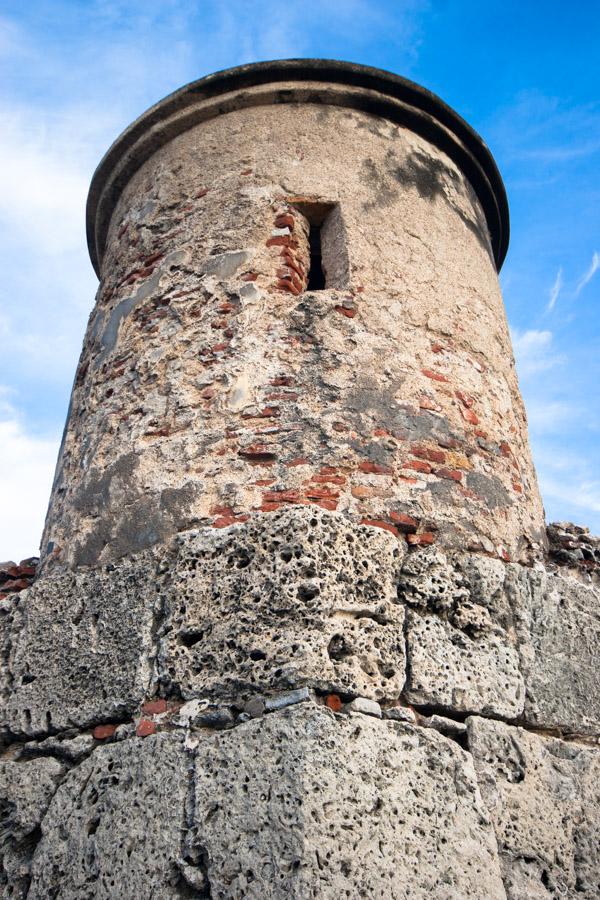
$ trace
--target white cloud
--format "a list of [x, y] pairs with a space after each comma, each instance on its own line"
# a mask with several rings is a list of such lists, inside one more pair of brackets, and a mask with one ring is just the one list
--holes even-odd
[[549, 301], [547, 307], [547, 312], [550, 312], [554, 308], [563, 284], [562, 268], [559, 268], [554, 282], [549, 293]]
[[12, 406], [6, 400], [6, 392], [0, 389], [0, 496], [2, 500], [2, 515], [0, 519], [0, 553], [3, 559], [19, 560], [32, 555], [37, 555], [52, 482], [59, 444], [59, 437], [41, 437], [28, 433]]
[[579, 296], [579, 295], [583, 289], [591, 280], [600, 267], [600, 253], [594, 251], [589, 268], [580, 279], [575, 290], [575, 297]]
[[563, 356], [555, 352], [553, 346], [553, 333], [548, 330], [541, 330], [531, 329], [522, 332], [513, 328], [512, 337], [518, 372], [521, 377], [527, 377], [545, 371], [558, 365], [564, 361]]

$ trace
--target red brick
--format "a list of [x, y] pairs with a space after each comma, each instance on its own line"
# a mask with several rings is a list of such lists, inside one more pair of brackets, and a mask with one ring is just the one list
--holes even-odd
[[153, 734], [157, 731], [157, 727], [156, 723], [151, 720], [147, 719], [141, 719], [137, 727], [136, 732], [137, 736], [144, 737], [149, 736]]
[[318, 483], [325, 484], [330, 483], [332, 484], [343, 485], [346, 483], [346, 477], [337, 475], [315, 475], [311, 477], [311, 481]]
[[339, 498], [339, 491], [324, 487], [324, 488], [308, 486], [304, 490], [306, 497], [313, 500], [328, 499], [335, 499]]
[[343, 705], [341, 698], [337, 694], [333, 694], [333, 693], [326, 696], [325, 701], [326, 706], [333, 711], [336, 712], [340, 711]]
[[167, 701], [163, 697], [145, 702], [142, 706], [142, 712], [148, 715], [156, 715], [164, 713], [167, 709]]
[[304, 457], [297, 457], [285, 463], [286, 467], [293, 467], [305, 465], [309, 464], [309, 460]]
[[360, 524], [368, 526], [380, 528], [388, 531], [397, 536], [399, 536], [399, 532], [397, 528], [393, 525], [383, 520], [380, 520], [364, 518], [360, 520]]
[[299, 490], [278, 490], [276, 491], [265, 492], [263, 495], [263, 502], [291, 503], [295, 503], [299, 502], [301, 498]]
[[241, 276], [241, 280], [247, 282], [256, 281], [258, 277], [257, 273], [251, 272], [247, 272]]
[[436, 353], [436, 354], [441, 352], [445, 349], [444, 346], [436, 342], [435, 342], [431, 344], [431, 346], [432, 352]]
[[474, 402], [474, 398], [466, 394], [461, 391], [456, 391], [455, 394], [456, 396], [461, 402], [465, 407], [470, 408], [472, 407]]
[[278, 236], [270, 237], [266, 242], [266, 247], [279, 246], [289, 246], [291, 239], [290, 235], [282, 235]]
[[375, 463], [369, 460], [364, 460], [359, 464], [358, 468], [362, 473], [373, 474], [390, 475], [394, 472], [391, 467]]
[[240, 175], [245, 176], [252, 174], [253, 169], [252, 171], [251, 167], [240, 172]]
[[18, 592], [31, 586], [31, 579], [20, 578], [7, 581], [1, 585], [4, 592]]
[[434, 473], [439, 477], [460, 482], [462, 481], [462, 473], [457, 470], [453, 470], [445, 467], [435, 468]]
[[412, 545], [429, 545], [434, 543], [435, 539], [435, 535], [430, 532], [424, 532], [420, 534], [408, 534], [406, 537], [407, 542]]
[[302, 292], [292, 281], [287, 281], [279, 278], [276, 284], [277, 288], [288, 291], [297, 296]]
[[358, 311], [355, 307], [350, 309], [342, 306], [335, 306], [335, 311], [349, 318], [354, 318]]
[[93, 730], [92, 733], [93, 738], [97, 740], [105, 740], [114, 736], [117, 728], [117, 724], [104, 724], [96, 726]]
[[449, 382], [449, 378], [441, 373], [432, 370], [426, 369], [422, 369], [422, 374], [431, 379], [436, 381], [443, 382]]
[[289, 213], [285, 213], [277, 216], [275, 220], [275, 227], [280, 228], [289, 227], [292, 231], [295, 226], [295, 220], [293, 215]]
[[337, 508], [337, 500], [329, 499], [322, 499], [320, 500], [315, 500], [314, 503], [324, 509], [330, 511], [335, 511]]
[[403, 468], [408, 468], [424, 473], [428, 474], [432, 472], [432, 468], [430, 464], [426, 462], [418, 460], [409, 460], [403, 464]]
[[465, 421], [471, 424], [475, 425], [479, 424], [479, 419], [477, 415], [470, 409], [461, 407], [460, 411], [462, 416]]
[[416, 532], [418, 525], [417, 520], [410, 516], [404, 513], [400, 513], [392, 510], [389, 514], [392, 520], [400, 531], [404, 533], [412, 533]]
[[507, 457], [511, 456], [512, 452], [510, 447], [508, 443], [502, 440], [499, 445], [502, 456]]
[[261, 444], [254, 444], [238, 450], [238, 455], [248, 459], [274, 459], [277, 457], [272, 446]]
[[433, 462], [442, 463], [445, 461], [446, 455], [443, 451], [430, 448], [419, 445], [411, 445], [410, 452], [415, 456]]

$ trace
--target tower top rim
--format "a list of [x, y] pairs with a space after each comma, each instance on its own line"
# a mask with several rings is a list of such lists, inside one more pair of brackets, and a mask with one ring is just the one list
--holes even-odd
[[[357, 109], [389, 119], [419, 134], [445, 153], [458, 165], [477, 195], [487, 220], [496, 267], [499, 272], [506, 255], [509, 239], [509, 213], [506, 192], [500, 173], [490, 150], [482, 138], [462, 117], [435, 94], [408, 79], [385, 70], [338, 60], [300, 58], [253, 63], [219, 71], [187, 84], [153, 105], [124, 130], [106, 152], [93, 175], [87, 200], [86, 219], [88, 249], [94, 269], [99, 277], [111, 217], [122, 191], [130, 179], [150, 156], [174, 138], [200, 122], [234, 110], [269, 103], [303, 102], [327, 104]], [[267, 86], [272, 86], [272, 92], [258, 94]]]

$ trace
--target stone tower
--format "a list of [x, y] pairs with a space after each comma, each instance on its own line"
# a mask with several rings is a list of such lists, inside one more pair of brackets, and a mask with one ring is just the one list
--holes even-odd
[[246, 66], [203, 78], [145, 112], [110, 148], [93, 178], [88, 205], [88, 241], [100, 288], [86, 333], [43, 537], [41, 572], [33, 586], [0, 606], [4, 754], [0, 761], [0, 804], [5, 821], [0, 848], [0, 881], [11, 898], [331, 898], [598, 897], [600, 878], [597, 850], [600, 698], [594, 646], [600, 629], [597, 585], [579, 567], [559, 574], [546, 557], [546, 533], [497, 274], [508, 246], [508, 209], [502, 181], [488, 148], [461, 118], [433, 94], [392, 74], [336, 61], [294, 60]]

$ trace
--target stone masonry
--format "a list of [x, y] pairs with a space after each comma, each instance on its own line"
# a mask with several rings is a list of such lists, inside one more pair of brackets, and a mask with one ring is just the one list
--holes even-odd
[[566, 522], [545, 527], [497, 276], [508, 245], [508, 213], [502, 180], [482, 139], [437, 97], [388, 72], [322, 60], [291, 60], [243, 67], [205, 78], [168, 97], [137, 120], [110, 149], [93, 177], [88, 206], [88, 245], [101, 282], [78, 368], [37, 568], [37, 558], [0, 566], [0, 894], [14, 900], [101, 898], [440, 898], [581, 898], [600, 897], [599, 540]]

